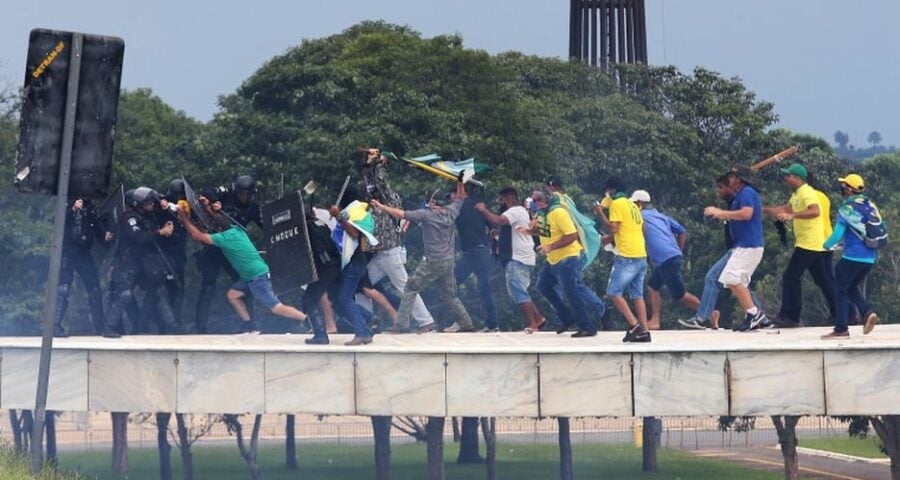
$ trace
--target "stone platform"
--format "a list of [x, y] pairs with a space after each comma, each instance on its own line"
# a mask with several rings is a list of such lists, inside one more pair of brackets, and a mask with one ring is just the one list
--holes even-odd
[[[306, 346], [305, 335], [249, 335], [131, 336], [118, 339], [79, 337], [55, 339], [47, 409], [65, 411], [93, 411], [211, 413], [304, 413], [338, 415], [495, 416], [507, 417], [604, 416], [813, 415], [900, 414], [900, 325], [879, 325], [871, 335], [863, 336], [859, 327], [851, 327], [851, 338], [840, 341], [820, 341], [827, 328], [813, 328], [736, 333], [728, 331], [653, 331], [653, 344], [622, 344], [622, 332], [601, 332], [596, 338], [576, 339], [545, 332], [529, 335], [520, 332], [463, 334], [379, 335], [372, 344], [360, 347], [343, 347], [349, 336], [332, 335], [332, 346]], [[0, 408], [34, 408], [40, 341], [38, 337], [0, 337]]]

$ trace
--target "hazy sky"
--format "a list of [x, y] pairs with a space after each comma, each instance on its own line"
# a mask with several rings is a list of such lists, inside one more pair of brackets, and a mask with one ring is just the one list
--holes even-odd
[[[0, 17], [0, 80], [16, 85], [22, 84], [29, 29], [40, 27], [121, 36], [126, 43], [123, 85], [127, 88], [148, 87], [174, 107], [206, 122], [217, 109], [216, 97], [232, 92], [267, 60], [306, 39], [335, 34], [363, 19], [379, 19], [411, 26], [427, 37], [447, 33], [461, 33], [466, 46], [494, 53], [511, 50], [544, 56], [567, 56], [569, 0], [330, 0], [242, 0], [156, 0], [149, 2], [114, 0], [46, 0], [39, 2], [16, 1], [14, 6], [5, 6]], [[646, 0], [650, 64], [673, 64], [688, 72], [699, 64], [728, 76], [739, 76], [759, 97], [774, 102], [783, 127], [819, 135], [831, 141], [835, 129], [849, 133], [853, 144], [864, 146], [869, 131], [880, 130], [887, 145], [900, 144], [900, 61], [893, 33], [900, 19], [900, 0], [840, 0]]]

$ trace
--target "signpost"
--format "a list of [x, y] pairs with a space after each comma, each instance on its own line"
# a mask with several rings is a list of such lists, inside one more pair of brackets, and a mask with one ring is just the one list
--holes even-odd
[[44, 312], [40, 358], [31, 442], [31, 469], [34, 474], [40, 471], [43, 462], [42, 450], [53, 336], [53, 325], [57, 307], [57, 288], [59, 281], [67, 202], [70, 193], [75, 197], [103, 196], [108, 186], [124, 47], [122, 40], [111, 37], [37, 29], [31, 32], [26, 70], [17, 155], [15, 184], [20, 191], [56, 195], [53, 238], [51, 244], [46, 306]]

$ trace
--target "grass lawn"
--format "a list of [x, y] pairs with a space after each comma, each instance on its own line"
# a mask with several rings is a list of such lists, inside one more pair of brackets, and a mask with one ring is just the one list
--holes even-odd
[[864, 439], [853, 437], [842, 437], [828, 438], [806, 439], [801, 440], [800, 446], [802, 447], [822, 450], [865, 458], [887, 458], [886, 454], [881, 451], [881, 445], [880, 441], [876, 435], [871, 435]]
[[[575, 472], [578, 479], [654, 479], [665, 480], [692, 479], [775, 480], [781, 476], [735, 466], [720, 460], [699, 459], [678, 451], [664, 450], [659, 451], [659, 472], [650, 476], [641, 472], [641, 451], [629, 445], [594, 444], [574, 446]], [[291, 471], [284, 468], [283, 446], [260, 447], [260, 463], [265, 479], [337, 479], [348, 480], [373, 478], [374, 472], [372, 448], [366, 446], [298, 445], [300, 471]], [[542, 445], [498, 445], [498, 477], [502, 479], [541, 480], [558, 478], [558, 451], [555, 444]], [[195, 479], [248, 479], [247, 468], [234, 447], [215, 447], [194, 448]], [[426, 453], [424, 444], [392, 445], [393, 480], [422, 480], [426, 471]], [[60, 468], [81, 473], [87, 478], [120, 479], [109, 471], [110, 452], [63, 452], [59, 457]], [[158, 457], [155, 448], [129, 451], [129, 480], [158, 480]], [[458, 445], [447, 443], [445, 447], [445, 462], [448, 480], [473, 480], [485, 477], [484, 465], [456, 465], [455, 461]], [[172, 455], [175, 478], [180, 478], [180, 458], [173, 448]]]

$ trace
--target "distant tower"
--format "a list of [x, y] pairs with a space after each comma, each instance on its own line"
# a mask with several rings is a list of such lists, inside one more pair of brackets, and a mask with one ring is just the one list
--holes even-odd
[[645, 9], [644, 0], [570, 0], [570, 26], [569, 57], [605, 68], [614, 63], [647, 63], [647, 42]]

